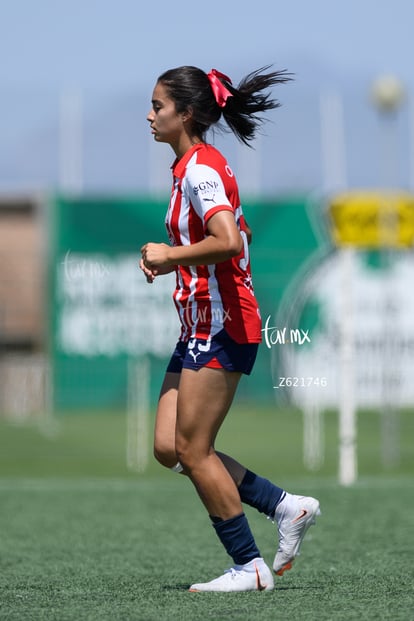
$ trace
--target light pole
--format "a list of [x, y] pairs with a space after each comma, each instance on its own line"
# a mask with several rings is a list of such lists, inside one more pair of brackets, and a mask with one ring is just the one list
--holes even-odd
[[380, 248], [386, 278], [382, 312], [384, 322], [383, 331], [382, 382], [381, 434], [382, 438], [382, 457], [384, 466], [390, 468], [399, 462], [398, 419], [398, 410], [397, 403], [399, 374], [398, 369], [398, 335], [395, 339], [395, 328], [398, 324], [398, 316], [399, 310], [393, 294], [393, 268], [398, 250], [399, 228], [397, 209], [393, 195], [398, 186], [398, 153], [397, 126], [398, 112], [405, 97], [404, 85], [396, 76], [389, 74], [378, 77], [372, 84], [371, 99], [380, 116], [382, 142], [381, 149], [381, 185], [385, 188], [378, 221]]

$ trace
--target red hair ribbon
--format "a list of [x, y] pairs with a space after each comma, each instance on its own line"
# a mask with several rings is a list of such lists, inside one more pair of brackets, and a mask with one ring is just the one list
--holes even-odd
[[227, 99], [233, 95], [224, 85], [219, 78], [223, 79], [232, 85], [231, 79], [229, 77], [213, 68], [207, 75], [210, 82], [213, 93], [217, 103], [221, 108], [225, 107]]

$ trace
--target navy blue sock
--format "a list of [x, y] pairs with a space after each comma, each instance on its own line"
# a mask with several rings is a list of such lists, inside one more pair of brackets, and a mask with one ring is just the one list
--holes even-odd
[[268, 480], [259, 476], [246, 469], [246, 473], [238, 489], [240, 495], [241, 501], [255, 508], [259, 511], [273, 518], [276, 506], [285, 495], [285, 491], [272, 483]]
[[261, 556], [255, 542], [246, 517], [244, 513], [235, 517], [225, 520], [210, 516], [217, 534], [225, 549], [236, 565], [243, 565], [256, 558], [262, 557]]

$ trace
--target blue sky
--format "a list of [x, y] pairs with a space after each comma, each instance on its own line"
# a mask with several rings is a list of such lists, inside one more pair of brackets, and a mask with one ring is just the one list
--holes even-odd
[[207, 69], [215, 65], [227, 70], [236, 65], [250, 67], [274, 62], [295, 69], [295, 61], [303, 56], [324, 62], [337, 72], [373, 73], [391, 71], [412, 85], [414, 81], [412, 31], [414, 20], [414, 3], [410, 0], [288, 0], [258, 0], [249, 4], [235, 1], [214, 0], [204, 3], [143, 2], [139, 0], [1, 0], [0, 79], [3, 86], [24, 85], [48, 86], [76, 82], [89, 87], [100, 86], [121, 87], [127, 85], [147, 87], [163, 69], [181, 64], [197, 64]]
[[[351, 92], [357, 88], [368, 91], [370, 81], [382, 73], [392, 73], [402, 80], [409, 96], [414, 89], [412, 28], [414, 23], [414, 2], [410, 0], [311, 0], [259, 0], [247, 4], [230, 0], [210, 0], [204, 3], [142, 2], [138, 0], [0, 0], [0, 92], [4, 105], [3, 117], [0, 121], [0, 130], [18, 166], [20, 156], [13, 153], [16, 146], [24, 153], [26, 141], [35, 141], [36, 128], [46, 136], [49, 114], [51, 135], [55, 121], [51, 99], [64, 89], [78, 88], [94, 99], [94, 115], [105, 114], [104, 107], [131, 93], [149, 100], [155, 79], [165, 69], [183, 64], [195, 64], [206, 70], [215, 67], [237, 80], [252, 69], [268, 64], [296, 73], [296, 85], [287, 96], [288, 104], [294, 106], [318, 89], [337, 87]], [[145, 110], [140, 108], [137, 122], [145, 124]], [[6, 176], [0, 154], [0, 181]]]

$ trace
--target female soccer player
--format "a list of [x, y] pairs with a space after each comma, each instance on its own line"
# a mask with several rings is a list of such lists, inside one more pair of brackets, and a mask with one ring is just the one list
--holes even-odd
[[284, 71], [264, 73], [265, 69], [247, 75], [236, 88], [228, 77], [214, 69], [207, 74], [196, 67], [182, 66], [165, 72], [157, 79], [152, 98], [152, 108], [147, 117], [155, 141], [169, 143], [175, 154], [172, 194], [165, 223], [171, 245], [149, 242], [142, 246], [140, 266], [150, 284], [159, 275], [176, 271], [176, 288], [173, 296], [181, 323], [181, 335], [166, 371], [156, 415], [154, 454], [161, 464], [190, 478], [207, 510], [218, 536], [234, 563], [232, 568], [211, 582], [192, 584], [190, 591], [227, 591], [271, 590], [274, 586], [273, 576], [258, 550], [242, 507], [242, 502], [249, 504], [278, 523], [279, 543], [273, 566], [274, 571], [280, 575], [291, 566], [306, 532], [319, 512], [319, 502], [312, 498], [293, 495], [247, 469], [230, 457], [214, 451], [215, 439], [232, 402], [241, 374], [250, 374], [261, 338], [261, 319], [252, 284], [248, 247], [250, 232], [243, 215], [234, 173], [221, 153], [205, 141], [206, 130], [223, 119], [238, 139], [247, 144], [252, 140], [261, 121], [260, 113], [280, 105], [265, 91], [271, 86], [286, 82], [290, 77]]

